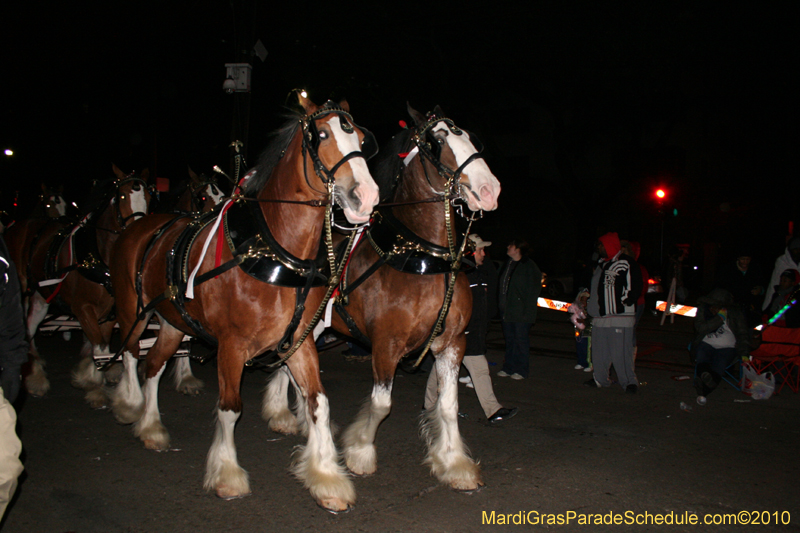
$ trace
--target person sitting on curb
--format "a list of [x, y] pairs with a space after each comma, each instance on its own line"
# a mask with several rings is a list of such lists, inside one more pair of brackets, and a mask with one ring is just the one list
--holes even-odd
[[694, 321], [696, 336], [691, 345], [691, 354], [696, 363], [694, 384], [697, 392], [697, 404], [706, 406], [707, 396], [719, 385], [726, 368], [738, 357], [748, 357], [750, 349], [750, 333], [744, 313], [739, 305], [734, 304], [733, 296], [728, 290], [716, 288], [707, 295], [698, 299], [698, 310]]
[[[466, 349], [462, 363], [470, 374], [471, 382], [488, 421], [493, 424], [511, 418], [517, 414], [518, 408], [505, 408], [497, 400], [494, 393], [486, 357], [487, 345], [486, 341], [490, 319], [496, 309], [496, 302], [494, 284], [497, 278], [496, 270], [491, 260], [487, 260], [484, 248], [490, 246], [491, 242], [484, 241], [476, 234], [470, 234], [469, 239], [475, 248], [474, 257], [476, 267], [467, 273], [473, 297], [472, 314], [466, 330]], [[430, 372], [425, 395], [425, 410], [433, 407], [437, 398], [438, 377], [435, 364]]]

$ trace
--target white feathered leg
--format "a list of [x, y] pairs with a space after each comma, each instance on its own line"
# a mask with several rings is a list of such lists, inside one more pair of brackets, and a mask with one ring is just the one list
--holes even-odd
[[424, 462], [430, 465], [432, 472], [439, 480], [457, 490], [475, 490], [482, 485], [479, 467], [469, 456], [458, 429], [458, 419], [457, 384], [458, 368], [455, 350], [447, 347], [436, 359], [436, 369], [439, 380], [439, 395], [435, 407], [427, 413], [422, 422], [422, 433], [428, 445], [428, 454]]
[[166, 429], [162, 424], [158, 407], [158, 388], [160, 379], [164, 371], [165, 366], [163, 366], [153, 378], [146, 379], [143, 388], [145, 405], [143, 415], [134, 426], [134, 434], [141, 439], [147, 449], [160, 450], [165, 450], [169, 449], [169, 435]]
[[[316, 397], [317, 408], [314, 413], [306, 413], [309, 428], [307, 445], [295, 451], [292, 471], [303, 483], [321, 507], [335, 512], [345, 511], [355, 502], [356, 496], [353, 484], [338, 461], [338, 456], [330, 429], [330, 414], [328, 400], [324, 394], [318, 393]], [[312, 403], [306, 398], [306, 409]]]
[[206, 472], [204, 483], [205, 490], [215, 490], [217, 496], [227, 500], [241, 497], [250, 494], [249, 479], [247, 472], [239, 466], [234, 439], [234, 431], [235, 425], [241, 413], [232, 411], [224, 411], [217, 408], [217, 420], [214, 438], [207, 457]]
[[191, 368], [190, 358], [186, 355], [181, 357], [173, 357], [174, 362], [173, 375], [175, 385], [177, 391], [190, 396], [199, 395], [204, 387], [204, 382], [193, 375]]
[[387, 385], [374, 385], [370, 400], [363, 405], [354, 421], [344, 432], [342, 439], [346, 464], [350, 471], [358, 475], [366, 475], [373, 474], [377, 469], [377, 455], [374, 443], [377, 430], [381, 422], [389, 413], [391, 409], [391, 399], [392, 381]]
[[[287, 435], [299, 434], [300, 430], [298, 419], [288, 406], [288, 396], [291, 379], [288, 367], [282, 365], [271, 377], [264, 392], [261, 413], [264, 420], [269, 422], [269, 428], [273, 431]], [[298, 397], [301, 397], [300, 393], [296, 390]]]
[[140, 419], [144, 410], [144, 398], [138, 377], [138, 362], [129, 351], [123, 351], [123, 374], [119, 383], [111, 394], [111, 407], [117, 421], [123, 424], [130, 424]]
[[44, 396], [49, 390], [50, 384], [44, 369], [44, 363], [39, 354], [35, 344], [34, 337], [39, 325], [45, 317], [50, 306], [39, 293], [34, 293], [30, 300], [26, 327], [30, 344], [29, 355], [31, 363], [31, 371], [25, 378], [25, 387], [29, 394], [38, 397]]

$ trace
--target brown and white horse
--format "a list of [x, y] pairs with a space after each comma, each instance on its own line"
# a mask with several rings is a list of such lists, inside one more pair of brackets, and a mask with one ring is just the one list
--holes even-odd
[[[42, 192], [39, 197], [39, 201], [28, 218], [15, 222], [6, 229], [4, 236], [11, 257], [15, 264], [21, 266], [17, 269], [20, 283], [20, 289], [23, 295], [27, 292], [27, 273], [25, 268], [30, 258], [29, 253], [33, 242], [44, 225], [66, 215], [66, 203], [62, 195], [63, 191], [63, 186], [56, 188], [41, 185]], [[24, 303], [27, 310], [27, 297]]]
[[[501, 185], [479, 154], [477, 139], [458, 127], [437, 108], [425, 118], [409, 107], [417, 126], [398, 135], [383, 150], [374, 173], [383, 190], [386, 184], [393, 190], [389, 205], [379, 207], [366, 236], [351, 255], [342, 288], [348, 301], [346, 305], [337, 304], [331, 325], [339, 332], [371, 342], [374, 384], [371, 396], [343, 436], [344, 457], [349, 470], [358, 475], [373, 474], [378, 467], [374, 441], [378, 426], [390, 412], [393, 380], [398, 363], [406, 354], [424, 347], [429, 341], [442, 309], [455, 265], [453, 254], [458, 236], [452, 219], [456, 217], [452, 202], [457, 198], [464, 201], [471, 211], [496, 209]], [[426, 462], [439, 480], [458, 490], [473, 490], [482, 485], [479, 467], [469, 456], [458, 430], [457, 383], [458, 369], [465, 350], [465, 329], [471, 314], [472, 299], [466, 276], [458, 273], [442, 332], [431, 344], [439, 380], [439, 396], [435, 407], [424, 415], [421, 428], [428, 445]], [[290, 376], [284, 371], [278, 371], [270, 382], [265, 393], [262, 414], [273, 430], [286, 434], [305, 430], [301, 412], [300, 421], [288, 410], [287, 393]]]
[[177, 199], [170, 209], [185, 213], [205, 213], [212, 210], [221, 203], [224, 195], [218, 185], [215, 177], [208, 177], [204, 174], [198, 175], [190, 168], [188, 168], [189, 179], [183, 186], [183, 190], [177, 195]]
[[44, 395], [50, 387], [33, 339], [38, 327], [46, 315], [51, 301], [57, 296], [78, 320], [86, 338], [81, 354], [81, 360], [73, 373], [72, 380], [74, 385], [87, 391], [86, 400], [94, 407], [104, 407], [107, 399], [102, 389], [105, 380], [94, 364], [93, 355], [107, 354], [114, 321], [108, 319], [114, 305], [108, 269], [114, 243], [128, 224], [147, 213], [151, 195], [147, 182], [148, 172], [144, 171], [141, 176], [127, 175], [112, 164], [116, 179], [97, 183], [91, 194], [87, 214], [79, 221], [56, 220], [44, 225], [30, 245], [28, 258], [21, 264], [27, 264], [29, 276], [24, 282], [33, 290], [27, 316], [27, 329], [31, 344], [32, 370], [25, 380], [26, 389], [34, 396]]
[[[113, 408], [118, 421], [135, 423], [134, 432], [149, 449], [168, 449], [170, 438], [160, 419], [157, 400], [158, 382], [167, 360], [173, 355], [185, 333], [203, 336], [217, 342], [219, 397], [215, 435], [207, 459], [204, 486], [226, 500], [250, 493], [248, 476], [238, 463], [233, 431], [242, 409], [240, 386], [245, 363], [263, 352], [291, 345], [310, 324], [325, 295], [326, 287], [316, 282], [314, 261], [319, 251], [327, 209], [321, 209], [335, 199], [352, 223], [366, 223], [378, 199], [378, 189], [369, 172], [362, 144], [373, 136], [353, 123], [346, 102], [321, 106], [300, 97], [305, 113], [292, 119], [278, 133], [241, 189], [245, 197], [224, 205], [215, 221], [187, 229], [188, 219], [156, 214], [135, 223], [120, 239], [112, 266], [112, 277], [117, 296], [117, 316], [122, 332], [132, 330], [123, 355], [126, 373], [118, 386]], [[335, 511], [345, 510], [355, 499], [354, 487], [339, 462], [329, 423], [329, 401], [320, 380], [318, 356], [310, 335], [286, 362], [305, 399], [309, 428], [307, 445], [295, 455], [293, 470], [322, 507]], [[156, 343], [146, 356], [145, 383], [140, 389], [136, 375], [137, 339], [148, 316], [157, 311], [161, 326]], [[178, 274], [167, 283], [167, 269]]]

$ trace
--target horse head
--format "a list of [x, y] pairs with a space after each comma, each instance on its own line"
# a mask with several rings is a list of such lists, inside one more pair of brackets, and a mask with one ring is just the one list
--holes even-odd
[[454, 180], [453, 187], [457, 187], [457, 195], [465, 201], [472, 211], [484, 210], [491, 211], [498, 207], [498, 198], [501, 188], [499, 181], [491, 171], [481, 155], [482, 145], [475, 135], [456, 126], [453, 121], [446, 117], [439, 106], [435, 107], [433, 113], [424, 116], [408, 105], [408, 110], [415, 123], [414, 139], [417, 146], [438, 169], [440, 175], [450, 176]]
[[352, 223], [362, 223], [367, 222], [379, 200], [378, 188], [367, 167], [367, 160], [377, 152], [377, 145], [371, 132], [356, 125], [350, 115], [347, 101], [342, 101], [337, 105], [330, 101], [322, 106], [318, 106], [303, 96], [299, 95], [300, 102], [306, 113], [303, 119], [304, 147], [308, 147], [306, 157], [311, 159], [311, 164], [320, 178], [327, 183], [332, 179], [334, 183], [334, 201], [342, 207], [348, 221]]
[[49, 187], [43, 183], [41, 186], [42, 192], [40, 195], [40, 200], [45, 211], [45, 215], [49, 218], [59, 218], [65, 216], [66, 212], [66, 203], [63, 198], [63, 185], [56, 187]]
[[218, 186], [215, 176], [209, 177], [204, 174], [198, 176], [189, 166], [188, 170], [190, 181], [189, 188], [193, 204], [203, 213], [213, 210], [221, 202], [224, 195]]
[[117, 222], [123, 230], [130, 221], [139, 219], [147, 214], [154, 191], [153, 187], [148, 184], [150, 170], [146, 169], [137, 176], [134, 172], [127, 175], [114, 165], [111, 166], [117, 178], [114, 183], [116, 190], [111, 202], [116, 208]]

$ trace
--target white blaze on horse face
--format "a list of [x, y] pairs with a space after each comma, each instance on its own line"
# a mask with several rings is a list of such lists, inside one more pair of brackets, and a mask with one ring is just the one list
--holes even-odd
[[50, 197], [50, 205], [47, 207], [53, 207], [57, 212], [59, 217], [65, 216], [66, 210], [66, 204], [63, 198], [59, 195], [55, 195]]
[[223, 196], [221, 190], [213, 184], [209, 184], [206, 189], [206, 195], [210, 204], [214, 206], [218, 205], [220, 203]]
[[[462, 173], [462, 177], [467, 179], [469, 188], [464, 195], [470, 209], [474, 211], [482, 210], [487, 211], [495, 210], [498, 206], [498, 197], [501, 189], [500, 184], [489, 168], [484, 159], [478, 158], [469, 163]], [[441, 122], [432, 128], [433, 132], [443, 131], [445, 135], [445, 140], [455, 156], [458, 168], [471, 156], [477, 151], [469, 138], [469, 134], [465, 131], [460, 135], [453, 134], [445, 123]]]
[[142, 214], [147, 214], [147, 207], [146, 191], [145, 187], [140, 185], [139, 190], [131, 190], [129, 194], [130, 201], [130, 205], [132, 213], [142, 213], [134, 217], [134, 220], [141, 218]]
[[[349, 222], [354, 223], [362, 223], [368, 221], [374, 207], [379, 202], [379, 193], [378, 188], [369, 171], [366, 161], [363, 157], [353, 157], [341, 169], [349, 165], [355, 183], [354, 194], [361, 201], [359, 206], [349, 205], [350, 191], [345, 191], [344, 195], [340, 195], [336, 198], [343, 203], [342, 207]], [[331, 130], [338, 149], [343, 157], [353, 152], [361, 152], [361, 146], [355, 129], [351, 134], [342, 130], [339, 115], [333, 115], [326, 122]]]

